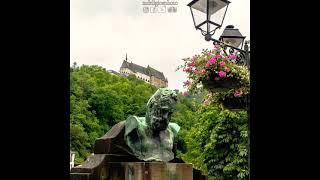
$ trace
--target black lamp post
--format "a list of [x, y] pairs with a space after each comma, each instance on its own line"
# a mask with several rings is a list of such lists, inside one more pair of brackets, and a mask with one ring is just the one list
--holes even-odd
[[[238, 63], [246, 65], [250, 70], [250, 53], [248, 45], [249, 41], [244, 42], [245, 36], [242, 36], [239, 30], [233, 28], [235, 27], [231, 25], [227, 26], [218, 40], [212, 38], [215, 31], [221, 27], [227, 11], [228, 5], [231, 3], [227, 0], [192, 0], [188, 5], [190, 8], [195, 28], [198, 30], [200, 30], [206, 41], [212, 41], [215, 43], [219, 43], [223, 47], [225, 51], [229, 48], [229, 53], [235, 53], [235, 50], [237, 55]], [[250, 99], [248, 96], [246, 102], [247, 103], [248, 121], [248, 134], [249, 138], [248, 143], [248, 154], [249, 172], [250, 172], [251, 166], [250, 139], [251, 135], [250, 133], [251, 129], [250, 108]], [[252, 179], [251, 178], [250, 174], [248, 179]], [[242, 49], [243, 43], [244, 45], [244, 49]], [[241, 48], [237, 48], [240, 46], [241, 44]]]
[[188, 5], [190, 8], [193, 19], [194, 25], [197, 30], [201, 30], [201, 34], [205, 36], [205, 40], [209, 41], [211, 40], [211, 36], [215, 33], [216, 29], [220, 28], [222, 26], [225, 15], [227, 11], [228, 6], [230, 2], [227, 0], [192, 0]]

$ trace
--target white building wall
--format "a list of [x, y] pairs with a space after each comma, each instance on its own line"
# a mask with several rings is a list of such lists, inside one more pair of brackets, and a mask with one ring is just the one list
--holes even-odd
[[146, 82], [150, 83], [150, 77], [147, 75], [143, 74], [139, 72], [137, 72], [136, 75], [138, 78], [144, 80]]
[[127, 68], [120, 68], [120, 73], [129, 75], [130, 74], [136, 74], [134, 72]]
[[139, 79], [143, 80], [148, 83], [157, 86], [167, 87], [167, 83], [157, 78], [153, 77], [153, 79], [149, 76], [145, 74], [138, 72], [136, 72], [136, 73], [127, 68], [120, 68], [120, 73], [126, 75], [134, 74], [132, 75], [134, 75]]

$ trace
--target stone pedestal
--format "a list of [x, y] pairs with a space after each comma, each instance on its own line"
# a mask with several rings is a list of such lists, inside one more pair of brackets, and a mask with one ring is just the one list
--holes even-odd
[[78, 179], [85, 180], [193, 180], [193, 169], [192, 164], [182, 163], [175, 163], [153, 162], [108, 162], [99, 168], [90, 170], [92, 171], [87, 171], [83, 168], [79, 167], [81, 169], [74, 168], [71, 172], [71, 180], [80, 180]]
[[191, 164], [179, 163], [158, 163], [154, 162], [150, 163], [146, 162], [127, 162], [123, 163], [108, 163], [105, 170], [106, 179], [123, 180], [193, 180], [193, 169]]

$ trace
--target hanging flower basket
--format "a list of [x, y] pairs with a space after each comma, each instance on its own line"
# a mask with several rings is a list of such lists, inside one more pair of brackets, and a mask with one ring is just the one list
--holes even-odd
[[210, 50], [204, 49], [201, 54], [193, 56], [192, 58], [183, 59], [185, 63], [177, 68], [182, 69], [187, 75], [188, 80], [184, 82], [184, 87], [188, 88], [188, 92], [193, 93], [200, 93], [206, 90], [210, 92], [211, 98], [206, 99], [204, 103], [205, 105], [209, 105], [213, 103], [221, 104], [225, 108], [236, 110], [242, 110], [247, 108], [247, 98], [250, 91], [250, 74], [249, 69], [245, 66], [238, 64], [237, 56], [237, 52], [227, 54], [221, 46], [215, 44], [214, 49]]
[[200, 55], [196, 55], [191, 58], [184, 59], [185, 63], [177, 68], [182, 70], [187, 73], [188, 77], [188, 81], [184, 82], [184, 87], [187, 87], [190, 92], [195, 92], [202, 89], [201, 84], [203, 88], [211, 91], [228, 90], [235, 88], [244, 87], [249, 87], [249, 72], [247, 67], [237, 64], [237, 58], [236, 54], [226, 54], [219, 46], [215, 47], [212, 51], [204, 50]]
[[248, 108], [247, 105], [247, 101], [249, 97], [249, 94], [244, 95], [239, 97], [231, 96], [227, 96], [223, 98], [225, 99], [220, 99], [221, 102], [224, 108], [230, 109], [233, 110], [244, 110]]

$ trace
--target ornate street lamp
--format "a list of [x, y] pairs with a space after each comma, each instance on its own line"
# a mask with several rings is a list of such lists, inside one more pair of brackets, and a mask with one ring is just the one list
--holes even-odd
[[[219, 39], [219, 41], [211, 37], [215, 32], [218, 29], [222, 26], [227, 10], [228, 6], [230, 2], [227, 0], [193, 0], [187, 5], [190, 7], [191, 13], [196, 30], [200, 30], [206, 41], [213, 41], [215, 45], [216, 43], [222, 45], [224, 51], [226, 52], [228, 48], [230, 54], [237, 54], [238, 63], [241, 64], [246, 65], [250, 71], [250, 60], [249, 41], [244, 41], [245, 37], [241, 35], [238, 29], [234, 29], [234, 26], [230, 25], [226, 27]], [[249, 172], [251, 168], [251, 155], [250, 146], [251, 128], [250, 107], [250, 98], [248, 97], [246, 101], [247, 105], [248, 119], [248, 132], [249, 138], [248, 143], [249, 149], [248, 147], [249, 154], [248, 152]], [[251, 172], [248, 179], [251, 180]], [[242, 49], [243, 44], [245, 49]], [[240, 46], [241, 44], [241, 48], [238, 48]]]
[[[241, 34], [239, 30], [240, 29], [235, 29], [233, 25], [227, 25], [219, 39], [219, 41], [223, 43], [228, 46], [229, 46], [230, 50], [230, 54], [231, 53], [235, 50], [239, 51], [238, 55], [239, 63], [242, 64], [246, 65], [249, 69], [250, 68], [249, 55], [249, 47], [248, 45], [249, 41], [244, 41], [246, 37]], [[240, 49], [238, 48], [241, 44], [241, 48]], [[243, 50], [243, 46], [244, 44], [244, 48]]]
[[238, 29], [235, 29], [233, 25], [227, 25], [219, 39], [221, 41], [225, 43], [226, 44], [230, 45], [234, 47], [239, 47], [241, 44], [241, 50], [244, 42], [245, 36], [242, 36], [242, 35]]
[[[225, 50], [229, 49], [229, 53], [233, 53], [236, 52], [238, 59], [239, 64], [243, 64], [250, 68], [249, 61], [249, 56], [250, 52], [248, 46], [248, 42], [243, 42], [246, 37], [242, 36], [238, 29], [234, 29], [234, 27], [229, 25], [225, 29], [222, 35], [218, 41], [212, 37], [217, 29], [221, 28], [224, 19], [229, 5], [231, 1], [225, 0], [192, 0], [188, 5], [190, 8], [191, 14], [193, 19], [194, 25], [197, 30], [200, 30], [206, 41], [214, 41], [212, 42], [222, 44]], [[244, 49], [237, 47], [244, 45]]]
[[230, 2], [227, 0], [192, 0], [188, 5], [190, 8], [195, 28], [198, 30], [201, 30], [201, 34], [205, 36], [205, 40], [209, 41], [211, 40], [211, 36], [215, 33], [216, 29], [220, 28], [222, 26], [224, 18], [226, 14], [228, 6]]

